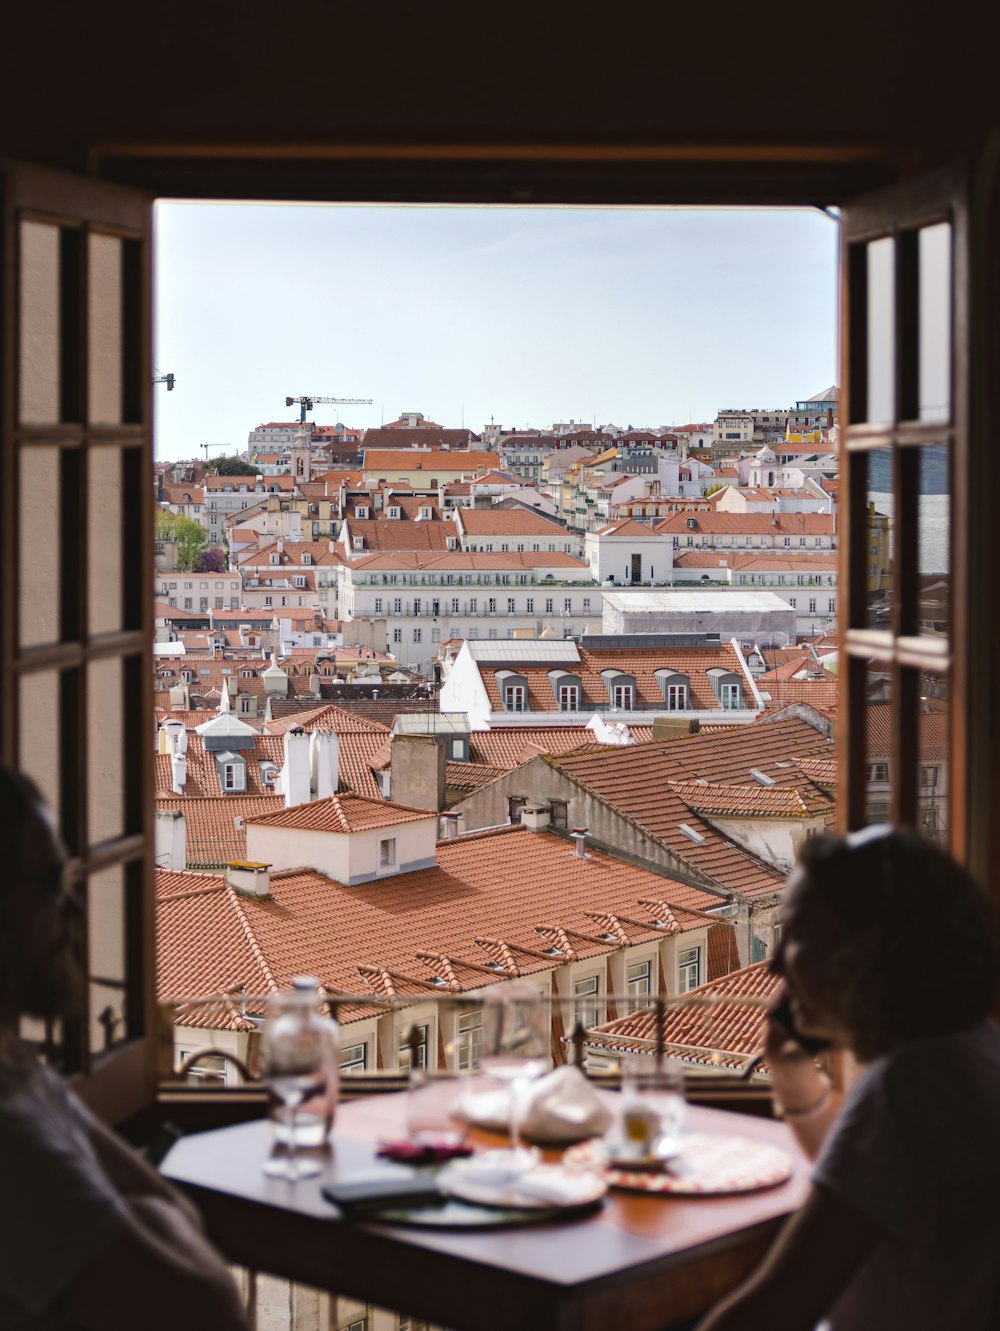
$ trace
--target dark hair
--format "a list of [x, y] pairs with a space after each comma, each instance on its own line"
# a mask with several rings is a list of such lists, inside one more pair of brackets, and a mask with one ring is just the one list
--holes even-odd
[[0, 842], [11, 857], [6, 873], [0, 875], [0, 901], [5, 888], [11, 886], [22, 868], [22, 848], [25, 837], [33, 826], [32, 815], [34, 811], [45, 807], [45, 802], [36, 784], [24, 774], [0, 764]]
[[[1000, 991], [1000, 936], [995, 908], [970, 874], [935, 844], [906, 829], [879, 826], [842, 837], [826, 833], [806, 840], [798, 856], [808, 887], [814, 888], [840, 927], [851, 963], [844, 988], [845, 1011], [859, 1057], [871, 1058], [900, 1041], [946, 1034], [970, 1027], [992, 1014]], [[956, 958], [954, 971], [942, 982], [940, 967], [931, 963], [931, 948], [936, 955]]]

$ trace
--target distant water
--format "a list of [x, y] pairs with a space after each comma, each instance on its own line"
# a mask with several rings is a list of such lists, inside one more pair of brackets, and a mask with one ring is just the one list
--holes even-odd
[[[919, 562], [918, 571], [922, 574], [947, 573], [949, 564], [950, 495], [941, 493], [923, 494], [918, 497], [919, 527]], [[874, 503], [877, 511], [893, 518], [893, 496], [889, 493], [870, 491], [869, 497]]]

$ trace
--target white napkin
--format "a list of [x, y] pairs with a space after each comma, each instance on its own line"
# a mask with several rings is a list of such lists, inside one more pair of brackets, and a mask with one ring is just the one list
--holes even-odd
[[[611, 1124], [613, 1115], [578, 1068], [568, 1065], [556, 1069], [531, 1083], [523, 1099], [521, 1115], [521, 1133], [530, 1141], [547, 1144], [568, 1144], [603, 1134]], [[486, 1129], [505, 1130], [509, 1127], [510, 1095], [506, 1088], [465, 1094], [459, 1106], [459, 1112], [468, 1122]]]

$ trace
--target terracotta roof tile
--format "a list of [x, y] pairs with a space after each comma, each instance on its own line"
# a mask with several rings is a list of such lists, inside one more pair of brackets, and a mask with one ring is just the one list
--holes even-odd
[[715, 667], [737, 674], [749, 695], [743, 669], [733, 647], [728, 643], [716, 648], [643, 649], [588, 648], [582, 639], [579, 650], [579, 666], [518, 665], [514, 655], [501, 666], [480, 664], [479, 670], [493, 709], [502, 712], [503, 704], [497, 674], [503, 670], [513, 670], [526, 679], [528, 693], [527, 708], [534, 712], [555, 712], [560, 709], [549, 672], [572, 674], [581, 680], [580, 712], [587, 716], [589, 710], [608, 707], [610, 696], [602, 671], [611, 670], [633, 676], [636, 684], [636, 702], [645, 708], [666, 711], [666, 701], [655, 672], [661, 669], [673, 670], [685, 675], [690, 682], [689, 698], [693, 710], [719, 711], [721, 707], [707, 672]]
[[569, 532], [557, 522], [552, 519], [526, 509], [510, 508], [472, 509], [463, 507], [456, 515], [456, 520], [468, 536], [497, 535], [537, 535], [551, 538], [579, 540], [578, 534]]
[[366, 444], [364, 449], [363, 472], [368, 475], [392, 471], [459, 472], [465, 474], [500, 469], [501, 461], [497, 452], [457, 449], [429, 449], [371, 448]]
[[298, 805], [254, 818], [254, 824], [308, 831], [319, 831], [343, 834], [421, 820], [436, 819], [438, 814], [434, 811], [346, 793]]
[[[520, 973], [542, 972], [566, 961], [565, 956], [545, 957], [539, 928], [553, 928], [566, 936], [598, 937], [593, 912], [630, 918], [635, 940], [663, 937], [641, 899], [665, 899], [679, 915], [717, 904], [716, 899], [693, 888], [594, 851], [582, 861], [563, 838], [512, 828], [437, 843], [438, 866], [348, 887], [310, 870], [279, 872], [271, 875], [271, 896], [266, 900], [242, 899], [217, 876], [161, 871], [157, 874], [158, 990], [162, 1000], [223, 992], [243, 985], [258, 994], [298, 973], [315, 973], [331, 988], [355, 994], [367, 983], [375, 993], [388, 984], [399, 992], [425, 993], [432, 976], [450, 973], [468, 990], [493, 983], [498, 973], [490, 968], [497, 955], [514, 960]], [[617, 940], [586, 943], [573, 939], [571, 949], [582, 953], [609, 953], [621, 946]], [[703, 919], [689, 915], [689, 927], [703, 927]]]
[[742, 785], [708, 785], [697, 782], [670, 780], [668, 785], [692, 810], [706, 816], [735, 817], [811, 818], [833, 812], [834, 804], [830, 797], [804, 781], [797, 787], [785, 788]]
[[247, 859], [245, 821], [260, 815], [275, 812], [283, 808], [283, 798], [279, 795], [255, 796], [198, 797], [157, 795], [156, 808], [158, 812], [177, 810], [185, 816], [186, 856], [189, 865], [200, 869], [224, 867], [230, 861]]
[[[763, 1039], [764, 1014], [759, 1006], [745, 1006], [724, 1000], [728, 998], [769, 999], [777, 987], [780, 978], [770, 971], [764, 960], [692, 989], [690, 996], [715, 997], [723, 1000], [709, 1008], [681, 1005], [667, 1009], [664, 1031], [664, 1042], [710, 1056], [715, 1053], [743, 1058], [760, 1053]], [[601, 1025], [588, 1032], [587, 1045], [619, 1052], [649, 1052], [656, 1046], [656, 1010], [649, 1008]]]
[[777, 536], [824, 535], [835, 536], [835, 521], [832, 515], [824, 514], [782, 513], [733, 513], [716, 510], [674, 514], [656, 523], [655, 530], [662, 533], [682, 535], [693, 532], [709, 535], [729, 534], [744, 535], [758, 535], [773, 534]]

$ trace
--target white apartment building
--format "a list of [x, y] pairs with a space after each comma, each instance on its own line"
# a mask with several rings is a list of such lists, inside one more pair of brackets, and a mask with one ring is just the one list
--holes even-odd
[[836, 629], [838, 598], [838, 570], [836, 554], [798, 555], [792, 551], [788, 558], [776, 553], [725, 553], [721, 551], [692, 551], [675, 555], [673, 566], [673, 581], [676, 586], [695, 584], [707, 590], [714, 586], [754, 590], [764, 588], [781, 598], [795, 613], [795, 632], [798, 640]]
[[175, 608], [208, 615], [211, 610], [237, 610], [241, 608], [241, 579], [239, 573], [186, 573], [157, 571], [154, 580], [154, 596]]
[[562, 552], [515, 552], [475, 553], [457, 551], [434, 555], [370, 555], [339, 567], [339, 617], [344, 621], [376, 618], [389, 620], [389, 648], [401, 666], [429, 675], [440, 644], [454, 638], [470, 640], [512, 638], [516, 633], [570, 638], [601, 628], [603, 600], [586, 563]]

